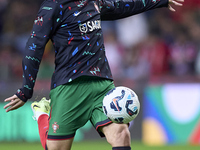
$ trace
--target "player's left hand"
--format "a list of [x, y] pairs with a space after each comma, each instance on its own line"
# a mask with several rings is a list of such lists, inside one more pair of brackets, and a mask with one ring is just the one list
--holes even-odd
[[7, 112], [17, 109], [25, 104], [25, 102], [24, 102], [15, 95], [12, 96], [4, 100], [4, 102], [10, 102], [4, 106], [4, 109], [6, 109], [6, 113]]
[[178, 6], [182, 6], [184, 4], [181, 4], [185, 1], [183, 0], [169, 0], [169, 2], [168, 6], [169, 10], [173, 11], [177, 11], [171, 6], [173, 5]]

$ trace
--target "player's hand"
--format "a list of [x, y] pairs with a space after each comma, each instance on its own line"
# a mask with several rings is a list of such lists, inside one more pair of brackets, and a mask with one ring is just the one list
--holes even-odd
[[169, 2], [168, 6], [169, 10], [173, 11], [177, 11], [171, 6], [175, 5], [173, 6], [182, 6], [184, 4], [181, 4], [185, 1], [183, 0], [169, 0]]
[[15, 95], [12, 96], [4, 100], [4, 102], [10, 102], [4, 106], [4, 109], [6, 109], [6, 113], [7, 112], [17, 109], [25, 104], [25, 102], [24, 102]]

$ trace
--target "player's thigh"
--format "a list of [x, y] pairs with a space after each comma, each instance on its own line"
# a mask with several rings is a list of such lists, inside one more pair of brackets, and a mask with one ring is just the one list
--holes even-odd
[[50, 95], [51, 99], [51, 110], [49, 123], [48, 140], [52, 140], [56, 139], [63, 140], [75, 137], [76, 130], [83, 126], [89, 119], [91, 114], [91, 108], [93, 103], [91, 102], [90, 102], [92, 98], [90, 92], [88, 92], [89, 88], [88, 84], [84, 83], [84, 81], [82, 78], [78, 78], [78, 79], [73, 81], [70, 83], [65, 85], [61, 85], [52, 90], [51, 91]]
[[65, 140], [47, 140], [47, 146], [48, 150], [70, 150], [72, 145], [73, 139], [72, 137], [71, 139]]

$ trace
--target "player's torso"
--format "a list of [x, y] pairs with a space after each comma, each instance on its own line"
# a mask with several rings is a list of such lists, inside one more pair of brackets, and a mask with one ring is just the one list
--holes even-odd
[[[58, 80], [62, 79], [70, 81], [82, 75], [89, 75], [102, 76], [101, 72], [104, 71], [103, 76], [105, 77], [107, 73], [109, 79], [111, 75], [110, 70], [105, 55], [105, 51], [103, 41], [103, 37], [101, 27], [100, 14], [99, 1], [86, 0], [78, 1], [69, 1], [61, 0], [62, 14], [62, 18], [61, 24], [56, 31], [52, 39], [55, 49], [55, 53], [56, 58], [55, 63], [56, 67], [54, 75], [52, 79], [53, 82]], [[103, 69], [107, 68], [107, 70]]]

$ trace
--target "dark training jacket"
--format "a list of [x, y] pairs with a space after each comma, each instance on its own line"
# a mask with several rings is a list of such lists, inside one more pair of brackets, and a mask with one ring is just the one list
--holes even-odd
[[25, 48], [25, 53], [22, 64], [23, 68], [23, 83], [22, 88], [18, 89], [16, 95], [25, 102], [32, 97], [35, 83], [40, 64], [44, 51], [46, 43], [51, 39], [55, 50], [55, 70], [52, 76], [51, 89], [52, 89], [60, 85], [66, 84], [81, 76], [96, 76], [108, 79], [113, 80], [108, 61], [105, 55], [105, 50], [101, 25], [101, 20], [114, 20], [123, 18], [140, 13], [157, 8], [168, 6], [168, 0], [106, 0], [83, 0], [79, 1], [69, 0], [45, 0], [42, 4], [33, 25], [33, 27]]

